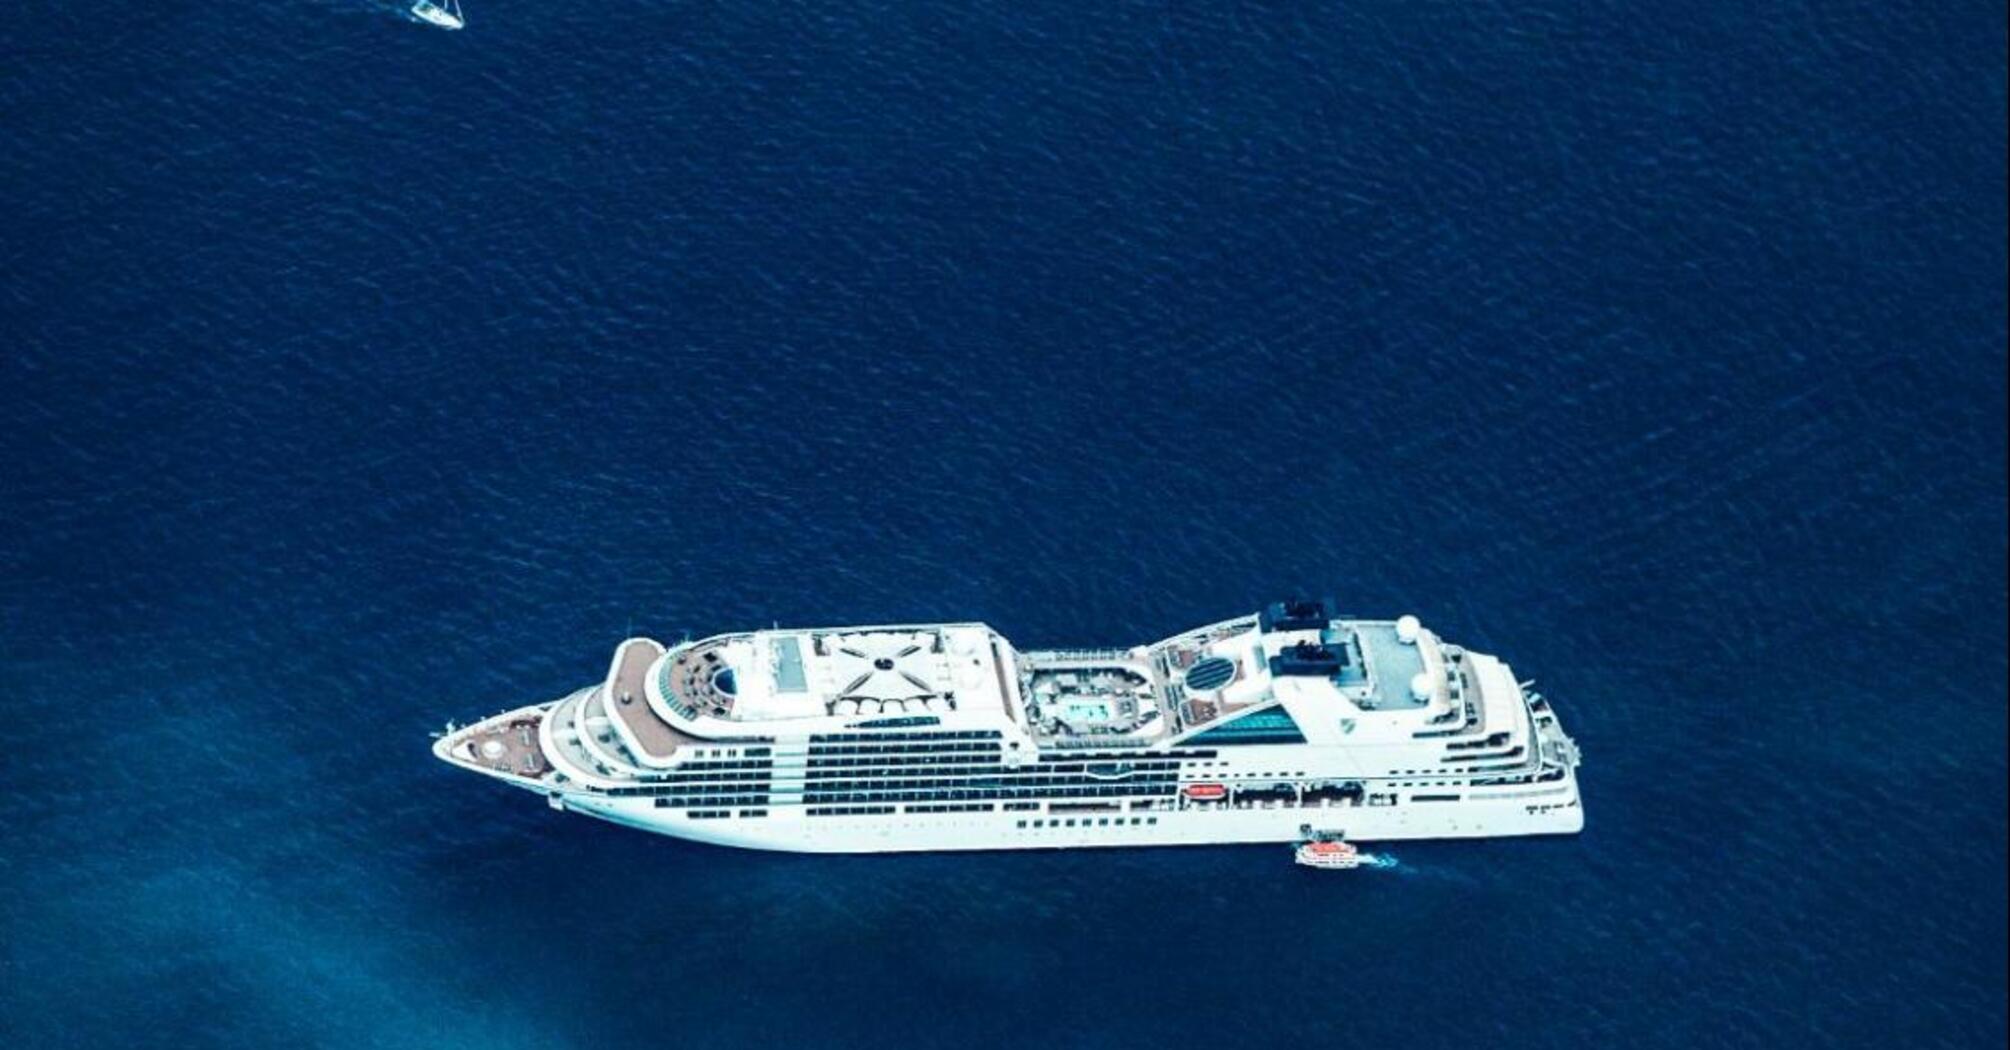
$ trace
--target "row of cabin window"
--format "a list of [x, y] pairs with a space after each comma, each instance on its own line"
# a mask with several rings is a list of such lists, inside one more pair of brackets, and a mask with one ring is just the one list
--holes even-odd
[[656, 798], [652, 804], [657, 808], [676, 808], [695, 805], [725, 806], [758, 805], [768, 802], [768, 797], [764, 794], [722, 797], [705, 797], [673, 796]]
[[742, 748], [736, 747], [702, 747], [695, 749], [694, 754], [701, 758], [732, 758], [744, 756], [750, 758], [766, 757], [771, 754], [771, 747], [765, 745], [772, 742], [763, 740], [763, 746]]
[[1092, 787], [1070, 787], [866, 789], [843, 791], [805, 791], [804, 800], [812, 803], [845, 801], [896, 801], [915, 798], [955, 800], [1060, 798], [1119, 798], [1140, 795], [1169, 795], [1172, 784], [1161, 785], [1120, 785]]
[[753, 781], [671, 782], [633, 787], [621, 787], [605, 789], [602, 793], [612, 797], [644, 797], [741, 793], [767, 793], [771, 788], [771, 784], [765, 780]]
[[719, 760], [687, 762], [676, 767], [672, 773], [718, 773], [722, 772], [767, 773], [773, 768], [772, 760], [745, 761]]
[[801, 783], [807, 791], [864, 791], [874, 784], [956, 786], [975, 783], [979, 786], [1098, 786], [1102, 784], [1169, 784], [1181, 776], [1175, 772], [1135, 772], [1119, 778], [1081, 774], [1070, 776], [1047, 776], [1014, 770], [997, 769], [946, 773], [928, 770], [871, 776], [809, 776]]
[[810, 736], [809, 741], [812, 747], [828, 743], [894, 741], [934, 741], [997, 740], [1001, 738], [1001, 732], [996, 730], [980, 731], [920, 732], [875, 732], [816, 734]]
[[[1125, 818], [1083, 818], [1020, 820], [1015, 823], [1017, 828], [1076, 827], [1079, 819], [1080, 826], [1111, 826], [1113, 819], [1117, 826], [1125, 826]], [[1128, 826], [1155, 825], [1159, 822], [1156, 816], [1143, 818], [1133, 817], [1128, 818]]]
[[[805, 765], [806, 769], [897, 768], [913, 767], [987, 765], [1002, 769], [1038, 771], [1057, 773], [1083, 773], [1088, 766], [1116, 764], [1118, 760], [1062, 762], [1044, 759], [1036, 765], [1008, 765], [987, 760], [995, 751], [981, 757], [968, 754], [928, 753], [895, 754], [856, 758], [812, 758]], [[1131, 759], [1120, 762], [1138, 771], [1168, 771], [1178, 769], [1182, 763], [1172, 760], [1141, 760]]]
[[835, 770], [859, 768], [924, 768], [934, 766], [999, 765], [997, 754], [994, 750], [986, 753], [972, 754], [952, 754], [934, 753], [907, 755], [893, 755], [852, 758], [822, 758], [809, 760], [804, 768], [812, 770]]
[[864, 744], [814, 747], [808, 754], [809, 761], [813, 762], [833, 756], [864, 755], [963, 754], [977, 753], [998, 755], [1002, 751], [996, 742], [980, 743], [945, 743], [913, 746], [899, 745]]

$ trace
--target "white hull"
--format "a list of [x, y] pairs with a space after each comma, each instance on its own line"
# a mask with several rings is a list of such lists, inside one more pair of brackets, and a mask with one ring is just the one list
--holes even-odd
[[554, 807], [693, 841], [764, 850], [851, 853], [1303, 842], [1314, 835], [1358, 842], [1567, 834], [1581, 830], [1576, 750], [1547, 704], [1494, 658], [1444, 645], [1414, 622], [1341, 621], [1281, 604], [1264, 614], [1226, 621], [1132, 650], [1016, 650], [982, 624], [950, 624], [724, 635], [671, 647], [639, 637], [617, 647], [604, 680], [552, 703], [524, 707], [444, 735], [433, 748], [440, 759], [545, 795]]
[[[790, 852], [847, 853], [1278, 843], [1302, 841], [1305, 827], [1344, 834], [1349, 841], [1360, 842], [1572, 834], [1581, 831], [1584, 820], [1573, 779], [1566, 792], [1540, 799], [1405, 804], [1382, 807], [1356, 806], [1196, 809], [1083, 816], [1024, 812], [818, 816], [776, 811], [762, 818], [691, 819], [682, 811], [655, 808], [648, 799], [613, 799], [577, 794], [558, 797], [566, 809], [639, 829], [717, 845]], [[1552, 808], [1530, 812], [1530, 806], [1546, 804]], [[1111, 819], [1112, 826], [1095, 825], [1097, 819]]]

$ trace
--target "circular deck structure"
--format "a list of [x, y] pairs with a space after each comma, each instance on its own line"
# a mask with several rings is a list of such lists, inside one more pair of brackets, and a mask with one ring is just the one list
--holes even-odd
[[1191, 691], [1211, 691], [1219, 689], [1234, 680], [1236, 673], [1236, 666], [1233, 660], [1222, 657], [1209, 657], [1199, 661], [1186, 671], [1184, 682]]

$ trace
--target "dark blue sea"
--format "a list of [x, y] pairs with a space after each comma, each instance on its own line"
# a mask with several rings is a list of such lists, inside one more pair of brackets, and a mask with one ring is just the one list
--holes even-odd
[[[464, 33], [416, 26], [389, 0], [14, 2], [0, 13], [0, 1046], [15, 1047], [1198, 1047], [2002, 1047], [2006, 1032], [2006, 17], [2003, 2], [1302, 3], [469, 0]], [[1407, 613], [1537, 679], [1583, 747], [1588, 828], [1579, 838], [1396, 845], [1397, 869], [1335, 877], [1296, 870], [1281, 847], [815, 858], [708, 848], [570, 816], [430, 758], [428, 731], [596, 680], [619, 639], [784, 625], [982, 618], [1024, 646], [1134, 644], [1296, 593], [1333, 594], [1355, 614]]]

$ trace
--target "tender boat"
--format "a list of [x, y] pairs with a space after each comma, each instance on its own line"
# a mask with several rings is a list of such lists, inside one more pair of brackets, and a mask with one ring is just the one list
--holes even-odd
[[1200, 782], [1186, 785], [1183, 791], [1187, 798], [1197, 801], [1216, 801], [1225, 798], [1228, 792], [1224, 784], [1216, 783]]
[[412, 16], [419, 20], [443, 29], [458, 30], [465, 27], [465, 19], [458, 0], [416, 0], [410, 9]]
[[1354, 846], [1343, 841], [1329, 840], [1319, 840], [1303, 843], [1297, 848], [1295, 859], [1297, 864], [1309, 867], [1328, 869], [1351, 869], [1359, 866], [1367, 859]]

